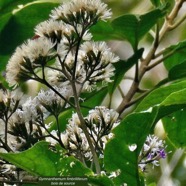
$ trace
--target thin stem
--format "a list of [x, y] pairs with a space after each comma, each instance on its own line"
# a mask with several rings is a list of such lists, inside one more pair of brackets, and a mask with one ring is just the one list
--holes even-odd
[[61, 142], [61, 138], [59, 138], [59, 139], [50, 132], [47, 128], [44, 123], [43, 118], [42, 119], [42, 120], [39, 124], [43, 127], [48, 134], [48, 136], [41, 136], [44, 137], [50, 137], [57, 141], [64, 149], [64, 145], [62, 141]]
[[68, 103], [71, 107], [75, 108], [74, 104], [73, 104], [62, 95], [54, 88], [53, 89], [53, 85], [52, 87], [44, 78], [41, 82], [46, 85], [46, 86], [52, 90], [61, 98]]
[[5, 143], [7, 146], [8, 142], [8, 120], [6, 114], [5, 116]]
[[5, 143], [0, 137], [0, 143], [2, 143], [2, 147], [8, 152], [13, 152], [13, 150], [9, 147], [7, 143]]
[[70, 82], [71, 78], [71, 77], [68, 73], [65, 68], [65, 61], [69, 52], [68, 52], [64, 59], [63, 58], [63, 62], [58, 54], [58, 56], [57, 56], [62, 68], [62, 70], [61, 70], [63, 74], [67, 77]]
[[174, 52], [174, 50], [172, 51], [163, 57], [156, 61], [152, 64], [146, 67], [147, 72], [148, 71], [155, 67], [156, 66], [160, 64], [166, 59], [171, 56]]
[[184, 15], [181, 19], [174, 24], [169, 27], [170, 30], [172, 30], [176, 28], [184, 22], [186, 18], [186, 15]]
[[183, 0], [177, 0], [172, 10], [168, 16], [167, 17], [160, 32], [159, 43], [168, 31], [172, 30], [172, 28], [171, 28], [176, 17], [177, 17], [178, 13], [182, 6], [184, 2]]
[[139, 63], [138, 60], [135, 66], [135, 74], [134, 81], [137, 82], [139, 81], [139, 77], [138, 79], [139, 73]]
[[60, 146], [64, 147], [64, 145], [61, 139], [61, 134], [60, 136], [61, 132], [60, 127], [59, 120], [58, 116], [55, 116], [57, 127], [58, 133], [57, 134], [59, 139], [58, 142], [62, 145]]
[[118, 89], [123, 99], [124, 97], [125, 99], [125, 96], [120, 85], [119, 84]]
[[81, 109], [79, 104], [78, 95], [75, 84], [76, 83], [72, 81], [71, 83], [74, 95], [75, 102], [76, 106], [75, 108], [77, 112], [81, 125], [83, 131], [86, 137], [91, 151], [93, 156], [93, 160], [95, 165], [97, 175], [98, 173], [99, 175], [101, 171], [98, 158], [94, 147], [92, 143], [92, 141], [90, 137], [86, 126], [85, 121], [81, 112]]
[[81, 34], [79, 37], [79, 39], [77, 43], [75, 55], [74, 64], [73, 74], [72, 79], [75, 80], [76, 79], [75, 75], [76, 77], [76, 70], [78, 59], [78, 55], [81, 42], [84, 32], [83, 30]]
[[[148, 66], [152, 59], [154, 59], [155, 55], [155, 53], [158, 47], [160, 42], [165, 35], [169, 30], [169, 25], [171, 25], [172, 24], [180, 9], [181, 8], [184, 1], [182, 0], [178, 0], [175, 4], [167, 19], [165, 21], [160, 31], [159, 30], [159, 26], [157, 25], [156, 35], [153, 43], [152, 46], [147, 55], [143, 60], [142, 58], [141, 64], [139, 70], [138, 82], [137, 82], [134, 80], [128, 92], [125, 97], [121, 102], [116, 111], [120, 114], [128, 107], [128, 103], [129, 104], [136, 93], [138, 91], [140, 82], [144, 75], [148, 70]], [[160, 63], [159, 61], [158, 63]]]
[[163, 49], [156, 54], [154, 55], [154, 59], [158, 58], [159, 57], [165, 53], [166, 49], [165, 47], [164, 49]]

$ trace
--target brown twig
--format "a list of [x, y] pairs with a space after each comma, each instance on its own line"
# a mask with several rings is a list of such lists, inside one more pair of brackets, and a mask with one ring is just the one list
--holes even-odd
[[[125, 97], [121, 102], [116, 110], [117, 110], [118, 113], [122, 114], [123, 111], [127, 108], [130, 103], [132, 99], [136, 93], [139, 87], [140, 82], [144, 75], [148, 70], [149, 63], [150, 63], [153, 58], [154, 60], [155, 54], [155, 53], [162, 39], [165, 35], [171, 29], [170, 25], [173, 25], [173, 23], [178, 14], [178, 13], [182, 6], [185, 0], [177, 0], [172, 10], [165, 20], [160, 32], [158, 26], [157, 28], [156, 35], [152, 46], [146, 57], [143, 59], [139, 68], [139, 71], [138, 82], [134, 81], [133, 82], [128, 92]], [[160, 62], [156, 62], [155, 66], [161, 62], [163, 61], [161, 60]]]

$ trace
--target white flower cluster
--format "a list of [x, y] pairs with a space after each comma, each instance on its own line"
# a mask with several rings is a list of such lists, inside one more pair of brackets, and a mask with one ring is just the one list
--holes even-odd
[[[89, 91], [97, 87], [100, 83], [111, 82], [111, 78], [114, 74], [114, 63], [120, 60], [104, 42], [96, 42], [92, 41], [92, 36], [89, 32], [90, 27], [97, 23], [100, 19], [104, 21], [111, 17], [111, 12], [106, 5], [99, 0], [71, 0], [73, 1], [64, 3], [52, 11], [49, 19], [39, 24], [35, 28], [35, 36], [17, 47], [9, 61], [6, 70], [6, 78], [9, 85], [14, 87], [20, 83], [23, 83], [29, 80], [34, 80], [44, 85], [42, 90], [40, 90], [36, 97], [22, 98], [13, 94], [6, 93], [0, 91], [0, 123], [4, 123], [4, 130], [6, 134], [5, 139], [1, 138], [1, 148], [5, 148], [6, 152], [14, 151], [22, 151], [31, 147], [40, 140], [50, 141], [52, 145], [58, 144], [65, 148], [68, 155], [73, 155], [83, 162], [92, 161], [93, 157], [89, 144], [81, 123], [77, 114], [73, 114], [67, 125], [66, 131], [61, 134], [61, 124], [59, 120], [59, 116], [69, 105], [76, 109], [78, 106], [77, 102], [82, 91]], [[84, 121], [93, 146], [97, 154], [101, 157], [103, 156], [103, 151], [108, 140], [113, 137], [112, 130], [118, 123], [119, 114], [113, 110], [101, 106], [89, 111], [88, 117], [84, 117]], [[45, 119], [50, 115], [54, 116], [54, 122], [51, 122], [52, 127], [48, 127]], [[11, 136], [11, 140], [7, 139]]]
[[159, 160], [162, 158], [166, 158], [167, 154], [165, 151], [166, 146], [165, 145], [165, 141], [159, 139], [157, 136], [153, 135], [149, 135], [146, 140], [142, 149], [140, 153], [139, 160], [139, 166], [142, 171], [145, 171], [147, 164], [152, 164], [154, 166], [158, 166], [159, 164]]
[[[93, 144], [97, 153], [102, 157], [103, 155], [103, 151], [108, 140], [113, 136], [111, 132], [113, 128], [117, 125], [118, 125], [118, 118], [119, 114], [115, 111], [111, 109], [107, 109], [107, 108], [103, 106], [99, 106], [89, 112], [88, 116], [84, 118], [86, 123], [87, 128]], [[75, 156], [81, 160], [92, 160], [92, 154], [89, 147], [87, 139], [85, 135], [80, 126], [80, 122], [78, 117], [76, 113], [75, 113], [69, 121], [66, 131], [61, 135], [62, 140], [66, 149], [67, 149], [70, 154]]]
[[2, 120], [6, 120], [6, 117], [9, 117], [10, 113], [11, 115], [20, 103], [21, 98], [23, 94], [18, 90], [15, 90], [11, 92], [10, 91], [6, 91], [0, 90], [0, 117]]
[[37, 104], [35, 101], [35, 99], [27, 98], [23, 95], [20, 90], [15, 90], [11, 92], [7, 91], [0, 91], [0, 126], [1, 132], [0, 137], [1, 143], [1, 147], [0, 151], [6, 152], [13, 151], [21, 151], [27, 149], [37, 142], [39, 140], [43, 139], [42, 137], [44, 133], [44, 130], [39, 126], [38, 125], [37, 120], [38, 122], [41, 117], [43, 117], [43, 110], [42, 113], [40, 108], [38, 111]]
[[30, 96], [29, 98], [24, 98], [21, 100], [21, 104], [16, 108], [9, 119], [8, 124], [9, 133], [10, 139], [10, 144], [11, 146], [14, 151], [20, 151], [28, 149], [30, 147], [40, 140], [45, 138], [43, 136], [45, 132], [44, 128], [42, 128], [42, 123], [39, 121], [43, 121], [43, 110], [37, 104], [37, 102], [35, 98], [33, 100]]
[[49, 59], [53, 58], [54, 54], [55, 56], [55, 52], [53, 49], [54, 45], [51, 41], [51, 40], [44, 38], [37, 38], [39, 39], [29, 40], [16, 49], [15, 53], [12, 56], [9, 61], [7, 65], [6, 74], [6, 78], [10, 85], [12, 86], [22, 81], [27, 81], [25, 80], [31, 79], [32, 74], [33, 74], [35, 69], [40, 68], [40, 67], [45, 65]]
[[88, 26], [95, 23], [98, 19], [105, 20], [111, 18], [112, 13], [110, 12], [112, 11], [108, 10], [107, 5], [103, 3], [99, 0], [71, 0], [73, 1], [64, 4], [52, 11], [51, 17], [56, 20], [63, 20], [64, 22], [72, 25], [77, 24], [82, 24], [82, 23], [86, 26]]
[[[50, 89], [45, 91], [43, 90], [41, 90], [38, 94], [36, 98], [39, 105], [42, 105], [47, 111], [56, 116], [60, 114], [64, 109], [65, 108], [68, 106], [67, 101], [72, 95], [72, 91], [70, 86], [60, 87], [56, 87], [55, 85], [54, 89], [60, 94], [57, 95], [54, 91]], [[60, 97], [61, 95], [63, 98], [63, 99]]]
[[[16, 49], [15, 53], [13, 54], [8, 63], [6, 71], [7, 71], [6, 76], [7, 80], [11, 86], [18, 84], [19, 82], [23, 82], [32, 79], [38, 81], [44, 84], [47, 80], [52, 86], [61, 86], [68, 85], [75, 80], [76, 87], [79, 87], [79, 90], [91, 90], [96, 87], [97, 82], [110, 82], [111, 78], [114, 74], [114, 68], [112, 63], [118, 62], [119, 58], [113, 54], [107, 46], [105, 42], [96, 42], [90, 41], [92, 36], [89, 32], [89, 28], [99, 20], [105, 20], [111, 17], [111, 11], [107, 9], [107, 5], [98, 0], [72, 0], [71, 2], [67, 2], [61, 5], [57, 8], [53, 10], [50, 16], [50, 19], [37, 25], [35, 29], [35, 36], [27, 41]], [[38, 71], [42, 71], [41, 75], [39, 75]]]

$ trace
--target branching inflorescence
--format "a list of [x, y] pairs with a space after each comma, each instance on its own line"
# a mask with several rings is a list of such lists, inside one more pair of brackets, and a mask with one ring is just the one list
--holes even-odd
[[[17, 91], [19, 85], [29, 80], [34, 80], [39, 82], [45, 86], [34, 98], [23, 96], [17, 96], [19, 93], [2, 91], [0, 93], [0, 121], [4, 127], [5, 135], [1, 135], [0, 141], [1, 147], [8, 152], [14, 152], [26, 150], [39, 141], [44, 140], [48, 141], [53, 145], [60, 144], [66, 151], [67, 156], [73, 155], [87, 166], [92, 162], [90, 167], [96, 170], [97, 175], [101, 173], [101, 168], [98, 160], [104, 157], [104, 151], [107, 141], [113, 137], [112, 130], [120, 123], [119, 118], [119, 113], [104, 106], [98, 106], [94, 108], [84, 117], [81, 110], [80, 101], [80, 96], [82, 92], [90, 92], [104, 86], [111, 81], [115, 69], [113, 63], [119, 62], [119, 57], [114, 54], [105, 42], [96, 42], [92, 40], [92, 36], [88, 30], [100, 20], [105, 21], [110, 18], [112, 14], [107, 5], [98, 0], [77, 0], [73, 0], [59, 6], [51, 12], [50, 19], [39, 24], [35, 28], [35, 36], [27, 41], [17, 48], [8, 63], [6, 71], [6, 78], [8, 83]], [[153, 136], [149, 136], [140, 154], [139, 161], [139, 168], [144, 169], [147, 163], [152, 163], [155, 165], [160, 158], [165, 158], [164, 144]], [[60, 113], [70, 108], [74, 108], [74, 112], [71, 119], [69, 119], [64, 132], [60, 126], [65, 124], [59, 122]], [[46, 119], [51, 116], [54, 116], [56, 122], [46, 123]]]

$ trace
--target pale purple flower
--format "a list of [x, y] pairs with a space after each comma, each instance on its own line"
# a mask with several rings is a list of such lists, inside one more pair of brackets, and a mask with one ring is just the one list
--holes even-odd
[[149, 135], [146, 140], [140, 153], [139, 160], [139, 164], [138, 164], [142, 171], [144, 171], [146, 167], [147, 164], [152, 164], [154, 166], [159, 166], [159, 160], [162, 158], [166, 158], [167, 154], [165, 151], [166, 146], [165, 145], [165, 141], [162, 140], [157, 137], [158, 136], [153, 135]]

